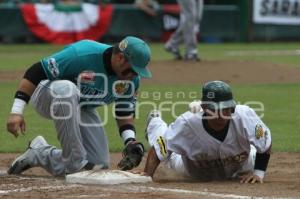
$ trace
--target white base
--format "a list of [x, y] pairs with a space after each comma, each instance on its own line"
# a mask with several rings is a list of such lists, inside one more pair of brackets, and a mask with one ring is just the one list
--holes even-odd
[[152, 178], [148, 176], [143, 176], [138, 174], [134, 174], [129, 172], [117, 170], [103, 170], [95, 171], [91, 170], [89, 171], [85, 171], [67, 175], [66, 178], [66, 182], [70, 183], [91, 184], [96, 184], [109, 185], [125, 183], [143, 183], [152, 182]]

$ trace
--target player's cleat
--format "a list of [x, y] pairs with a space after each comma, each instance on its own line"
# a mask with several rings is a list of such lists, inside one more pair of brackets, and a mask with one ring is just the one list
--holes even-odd
[[148, 140], [148, 135], [147, 130], [148, 126], [153, 118], [160, 117], [161, 117], [161, 112], [158, 110], [152, 110], [152, 111], [148, 113], [146, 124], [145, 135], [146, 140]]
[[108, 169], [108, 166], [102, 165], [104, 164], [99, 164], [97, 165], [90, 162], [88, 162], [82, 169], [82, 171], [91, 170], [98, 171], [96, 170]]
[[166, 43], [164, 47], [166, 51], [172, 54], [173, 54], [174, 58], [177, 60], [181, 60], [182, 58], [182, 57], [178, 48], [172, 46], [167, 44]]
[[45, 146], [49, 145], [46, 141], [42, 136], [38, 136], [32, 140], [29, 144], [27, 149], [21, 156], [17, 157], [11, 165], [7, 172], [9, 174], [20, 174], [25, 171], [32, 167], [32, 163], [35, 157], [35, 150], [43, 146]]
[[66, 176], [71, 174], [83, 172], [88, 171], [94, 171], [94, 172], [110, 168], [108, 166], [108, 165], [101, 164], [97, 164], [97, 165], [90, 162], [88, 162], [84, 167], [79, 170], [75, 172], [70, 173], [66, 172], [65, 174]]
[[198, 62], [201, 61], [197, 54], [186, 54], [184, 58], [184, 60], [189, 61], [194, 61]]

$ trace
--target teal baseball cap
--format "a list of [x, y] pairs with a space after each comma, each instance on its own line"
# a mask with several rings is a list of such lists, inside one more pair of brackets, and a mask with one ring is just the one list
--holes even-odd
[[142, 40], [136, 37], [130, 36], [129, 36], [125, 38], [119, 43], [119, 48], [121, 52], [123, 52], [125, 57], [131, 65], [133, 70], [140, 76], [146, 78], [151, 78], [152, 76], [151, 72], [150, 71], [147, 66], [149, 64], [151, 55], [151, 51], [148, 45]]

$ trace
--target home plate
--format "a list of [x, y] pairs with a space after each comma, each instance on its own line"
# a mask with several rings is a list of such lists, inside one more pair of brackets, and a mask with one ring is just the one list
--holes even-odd
[[67, 175], [66, 178], [66, 182], [70, 183], [91, 184], [96, 184], [109, 185], [125, 183], [143, 183], [152, 182], [152, 180], [150, 176], [143, 176], [138, 174], [134, 174], [129, 172], [117, 170], [101, 170], [97, 171], [89, 170], [90, 171], [85, 171]]

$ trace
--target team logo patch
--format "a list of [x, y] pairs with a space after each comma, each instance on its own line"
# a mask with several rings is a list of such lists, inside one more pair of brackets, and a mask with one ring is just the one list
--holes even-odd
[[79, 74], [79, 82], [82, 83], [91, 84], [95, 83], [95, 73], [92, 71], [83, 71], [83, 72]]
[[257, 124], [255, 128], [255, 135], [257, 139], [259, 139], [263, 137], [264, 137], [265, 133], [264, 134], [264, 130], [262, 126], [263, 125]]
[[245, 161], [248, 157], [248, 153], [246, 152], [242, 152], [242, 153], [235, 156], [233, 158], [235, 162], [239, 162], [240, 163]]
[[122, 40], [119, 44], [119, 48], [122, 52], [123, 51], [127, 48], [128, 42], [128, 41], [124, 39], [125, 40]]
[[58, 65], [55, 59], [56, 58], [50, 58], [48, 61], [48, 68], [50, 72], [54, 78], [58, 77], [59, 75]]
[[114, 93], [118, 94], [116, 95], [121, 95], [125, 94], [128, 90], [129, 86], [129, 83], [126, 81], [117, 81], [114, 85]]

